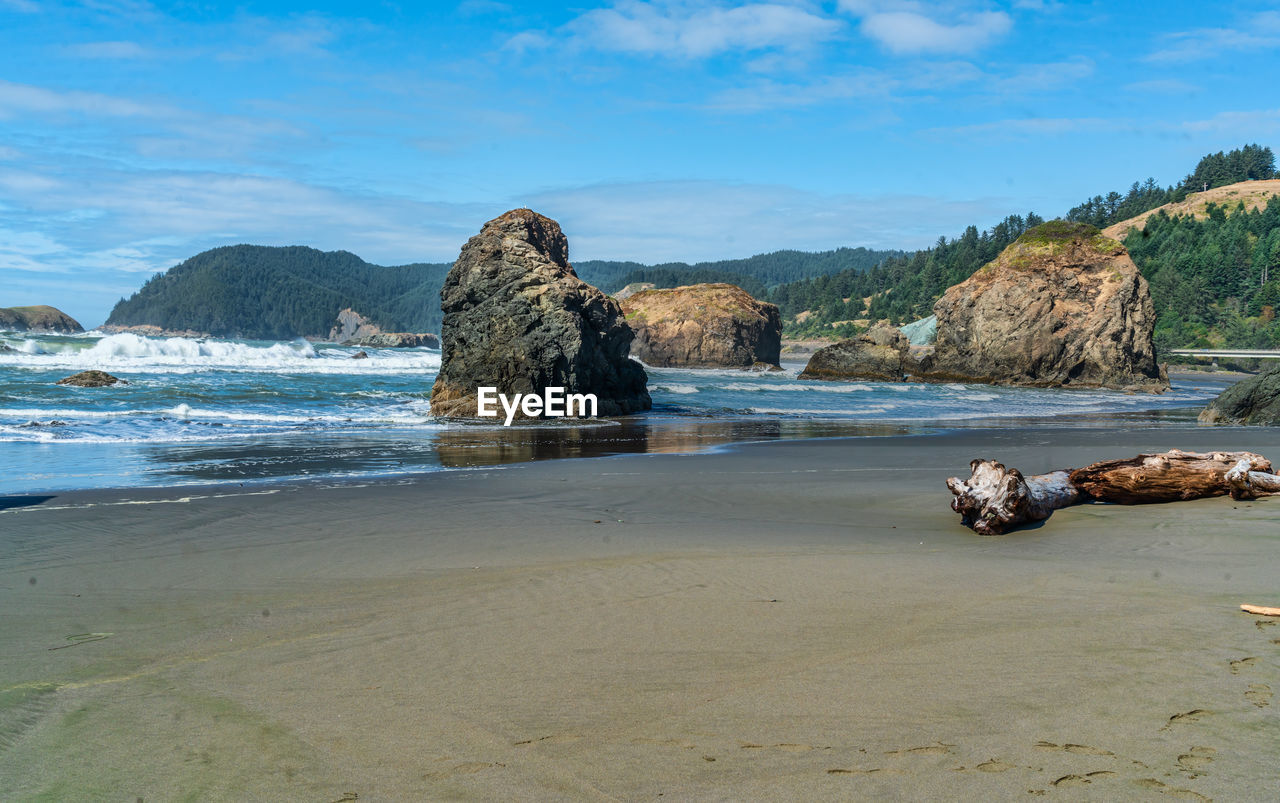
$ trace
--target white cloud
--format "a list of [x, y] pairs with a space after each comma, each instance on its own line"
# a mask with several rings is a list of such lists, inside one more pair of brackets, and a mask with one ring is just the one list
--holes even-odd
[[[773, 49], [801, 50], [836, 37], [844, 26], [842, 22], [795, 5], [781, 2], [763, 2], [732, 5], [680, 2], [676, 0], [623, 0], [609, 7], [587, 11], [567, 24], [560, 33], [576, 46], [605, 51], [695, 59], [706, 58], [729, 52], [751, 52]], [[509, 39], [507, 47], [520, 50], [549, 44], [551, 39], [541, 32], [527, 31]]]
[[1166, 46], [1144, 57], [1146, 61], [1157, 63], [1182, 62], [1210, 58], [1221, 58], [1225, 55], [1251, 51], [1272, 50], [1280, 47], [1280, 12], [1268, 11], [1253, 16], [1246, 25], [1239, 28], [1204, 28], [1168, 34], [1163, 37]]
[[861, 24], [861, 32], [879, 42], [892, 52], [904, 54], [933, 53], [964, 53], [976, 51], [1010, 31], [1012, 27], [1012, 19], [1005, 12], [988, 12], [966, 15], [961, 21], [950, 24], [942, 23], [920, 13], [905, 11], [895, 11], [883, 13], [873, 13], [864, 17]]
[[1155, 79], [1130, 83], [1123, 86], [1123, 90], [1139, 94], [1165, 94], [1182, 95], [1199, 93], [1201, 88], [1193, 84], [1178, 79]]
[[67, 45], [63, 48], [63, 52], [72, 57], [84, 59], [123, 60], [147, 58], [153, 56], [153, 52], [132, 41], [102, 41]]
[[68, 113], [122, 117], [151, 117], [171, 115], [176, 111], [171, 108], [98, 93], [79, 91], [60, 91], [0, 80], [0, 119], [26, 113], [64, 114]]
[[1178, 127], [1190, 133], [1202, 134], [1206, 133], [1224, 135], [1222, 134], [1252, 138], [1261, 135], [1273, 135], [1280, 131], [1280, 109], [1221, 112], [1207, 119], [1183, 122]]

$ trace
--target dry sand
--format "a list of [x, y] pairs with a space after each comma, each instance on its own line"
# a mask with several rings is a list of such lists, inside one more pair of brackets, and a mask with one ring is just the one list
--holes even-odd
[[453, 472], [370, 486], [73, 493], [0, 512], [0, 772], [7, 799], [236, 799], [334, 801], [342, 799], [641, 800], [1001, 799], [1045, 795], [1079, 799], [1274, 799], [1280, 742], [1272, 690], [1280, 688], [1280, 625], [1236, 610], [1240, 602], [1280, 602], [1280, 499], [1248, 503], [1219, 499], [1137, 508], [1094, 505], [1059, 511], [1042, 527], [986, 539], [960, 528], [942, 481], [980, 455], [1036, 471], [1168, 448], [1252, 448], [1280, 459], [1280, 434], [1267, 430], [1019, 430], [923, 436], [770, 443], [713, 454], [630, 456]]

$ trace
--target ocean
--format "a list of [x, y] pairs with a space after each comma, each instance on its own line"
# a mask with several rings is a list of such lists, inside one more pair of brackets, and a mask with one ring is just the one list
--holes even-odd
[[[653, 412], [623, 419], [541, 423], [503, 428], [500, 423], [443, 423], [430, 417], [430, 389], [440, 364], [440, 351], [428, 349], [365, 349], [369, 359], [351, 359], [360, 349], [329, 344], [148, 337], [92, 332], [74, 336], [1, 333], [0, 395], [0, 494], [26, 494], [77, 489], [293, 481], [340, 481], [543, 459], [637, 452], [697, 451], [736, 442], [796, 437], [897, 434], [979, 426], [1015, 426], [1030, 421], [1070, 426], [1101, 418], [1141, 426], [1189, 426], [1202, 405], [1223, 388], [1210, 377], [1179, 382], [1166, 394], [1150, 395], [1097, 390], [1047, 390], [968, 385], [804, 381], [797, 379], [803, 363], [786, 364], [783, 371], [648, 369]], [[89, 368], [104, 370], [130, 382], [127, 386], [87, 389], [55, 385], [58, 379]]]

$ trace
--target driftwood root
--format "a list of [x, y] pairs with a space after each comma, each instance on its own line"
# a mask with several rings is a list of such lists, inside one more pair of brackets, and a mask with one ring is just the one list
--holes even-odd
[[1131, 505], [1184, 500], [1229, 495], [1236, 499], [1249, 499], [1280, 492], [1280, 477], [1273, 473], [1270, 460], [1250, 452], [1184, 452], [1176, 449], [1161, 454], [1142, 454], [1133, 458], [1100, 462], [1078, 469], [1067, 469], [1029, 476], [991, 460], [972, 460], [970, 478], [949, 477], [946, 484], [953, 494], [952, 509], [961, 515], [962, 523], [981, 535], [1001, 534], [1018, 526], [1047, 519], [1054, 510], [1088, 501], [1096, 501]]

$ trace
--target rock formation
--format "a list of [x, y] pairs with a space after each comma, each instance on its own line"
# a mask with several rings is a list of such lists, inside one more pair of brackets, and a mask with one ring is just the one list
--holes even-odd
[[7, 308], [0, 308], [0, 330], [18, 331], [43, 333], [73, 334], [83, 332], [83, 327], [72, 318], [54, 307], [43, 305]]
[[351, 356], [351, 359], [356, 360], [369, 359], [369, 355], [365, 351], [361, 350]]
[[660, 367], [722, 367], [749, 368], [755, 366], [777, 367], [779, 361], [781, 341], [781, 320], [778, 307], [755, 299], [739, 287], [724, 282], [665, 289], [650, 289], [633, 294], [621, 302], [629, 324], [636, 333], [631, 348], [632, 356], [650, 365]]
[[799, 378], [831, 380], [860, 379], [883, 381], [901, 381], [917, 371], [918, 367], [910, 352], [910, 343], [900, 330], [881, 321], [864, 333], [820, 349], [813, 354]]
[[1280, 366], [1243, 380], [1225, 390], [1200, 413], [1199, 420], [1203, 423], [1222, 423], [1273, 426], [1280, 425]]
[[427, 333], [377, 333], [354, 338], [344, 341], [342, 345], [351, 346], [382, 348], [401, 348], [424, 347], [436, 349], [440, 349], [440, 340], [436, 335]]
[[129, 384], [126, 380], [120, 379], [102, 371], [96, 370], [88, 370], [60, 380], [55, 384], [89, 388], [112, 386], [118, 384]]
[[931, 381], [992, 383], [1040, 387], [1101, 387], [1151, 392], [1168, 389], [1168, 378], [1156, 362], [1152, 334], [1155, 317], [1148, 286], [1122, 245], [1103, 236], [1090, 225], [1053, 221], [1026, 232], [993, 261], [965, 281], [949, 289], [935, 305], [937, 331], [935, 352], [921, 360], [920, 378]]
[[442, 287], [442, 365], [432, 391], [431, 406], [436, 416], [477, 417], [477, 387], [492, 386], [501, 394], [540, 393], [547, 387], [564, 387], [567, 393], [597, 395], [599, 415], [627, 414], [651, 408], [643, 366], [627, 357], [633, 335], [616, 301], [577, 277], [568, 260], [567, 240], [556, 222], [528, 209], [514, 209], [489, 222], [466, 243]]
[[338, 313], [336, 322], [328, 334], [328, 341], [344, 344], [354, 339], [370, 335], [381, 334], [381, 329], [376, 325], [351, 308], [345, 308]]
[[617, 300], [622, 301], [637, 293], [657, 288], [655, 284], [651, 282], [632, 282], [624, 287], [618, 292], [614, 296]]

